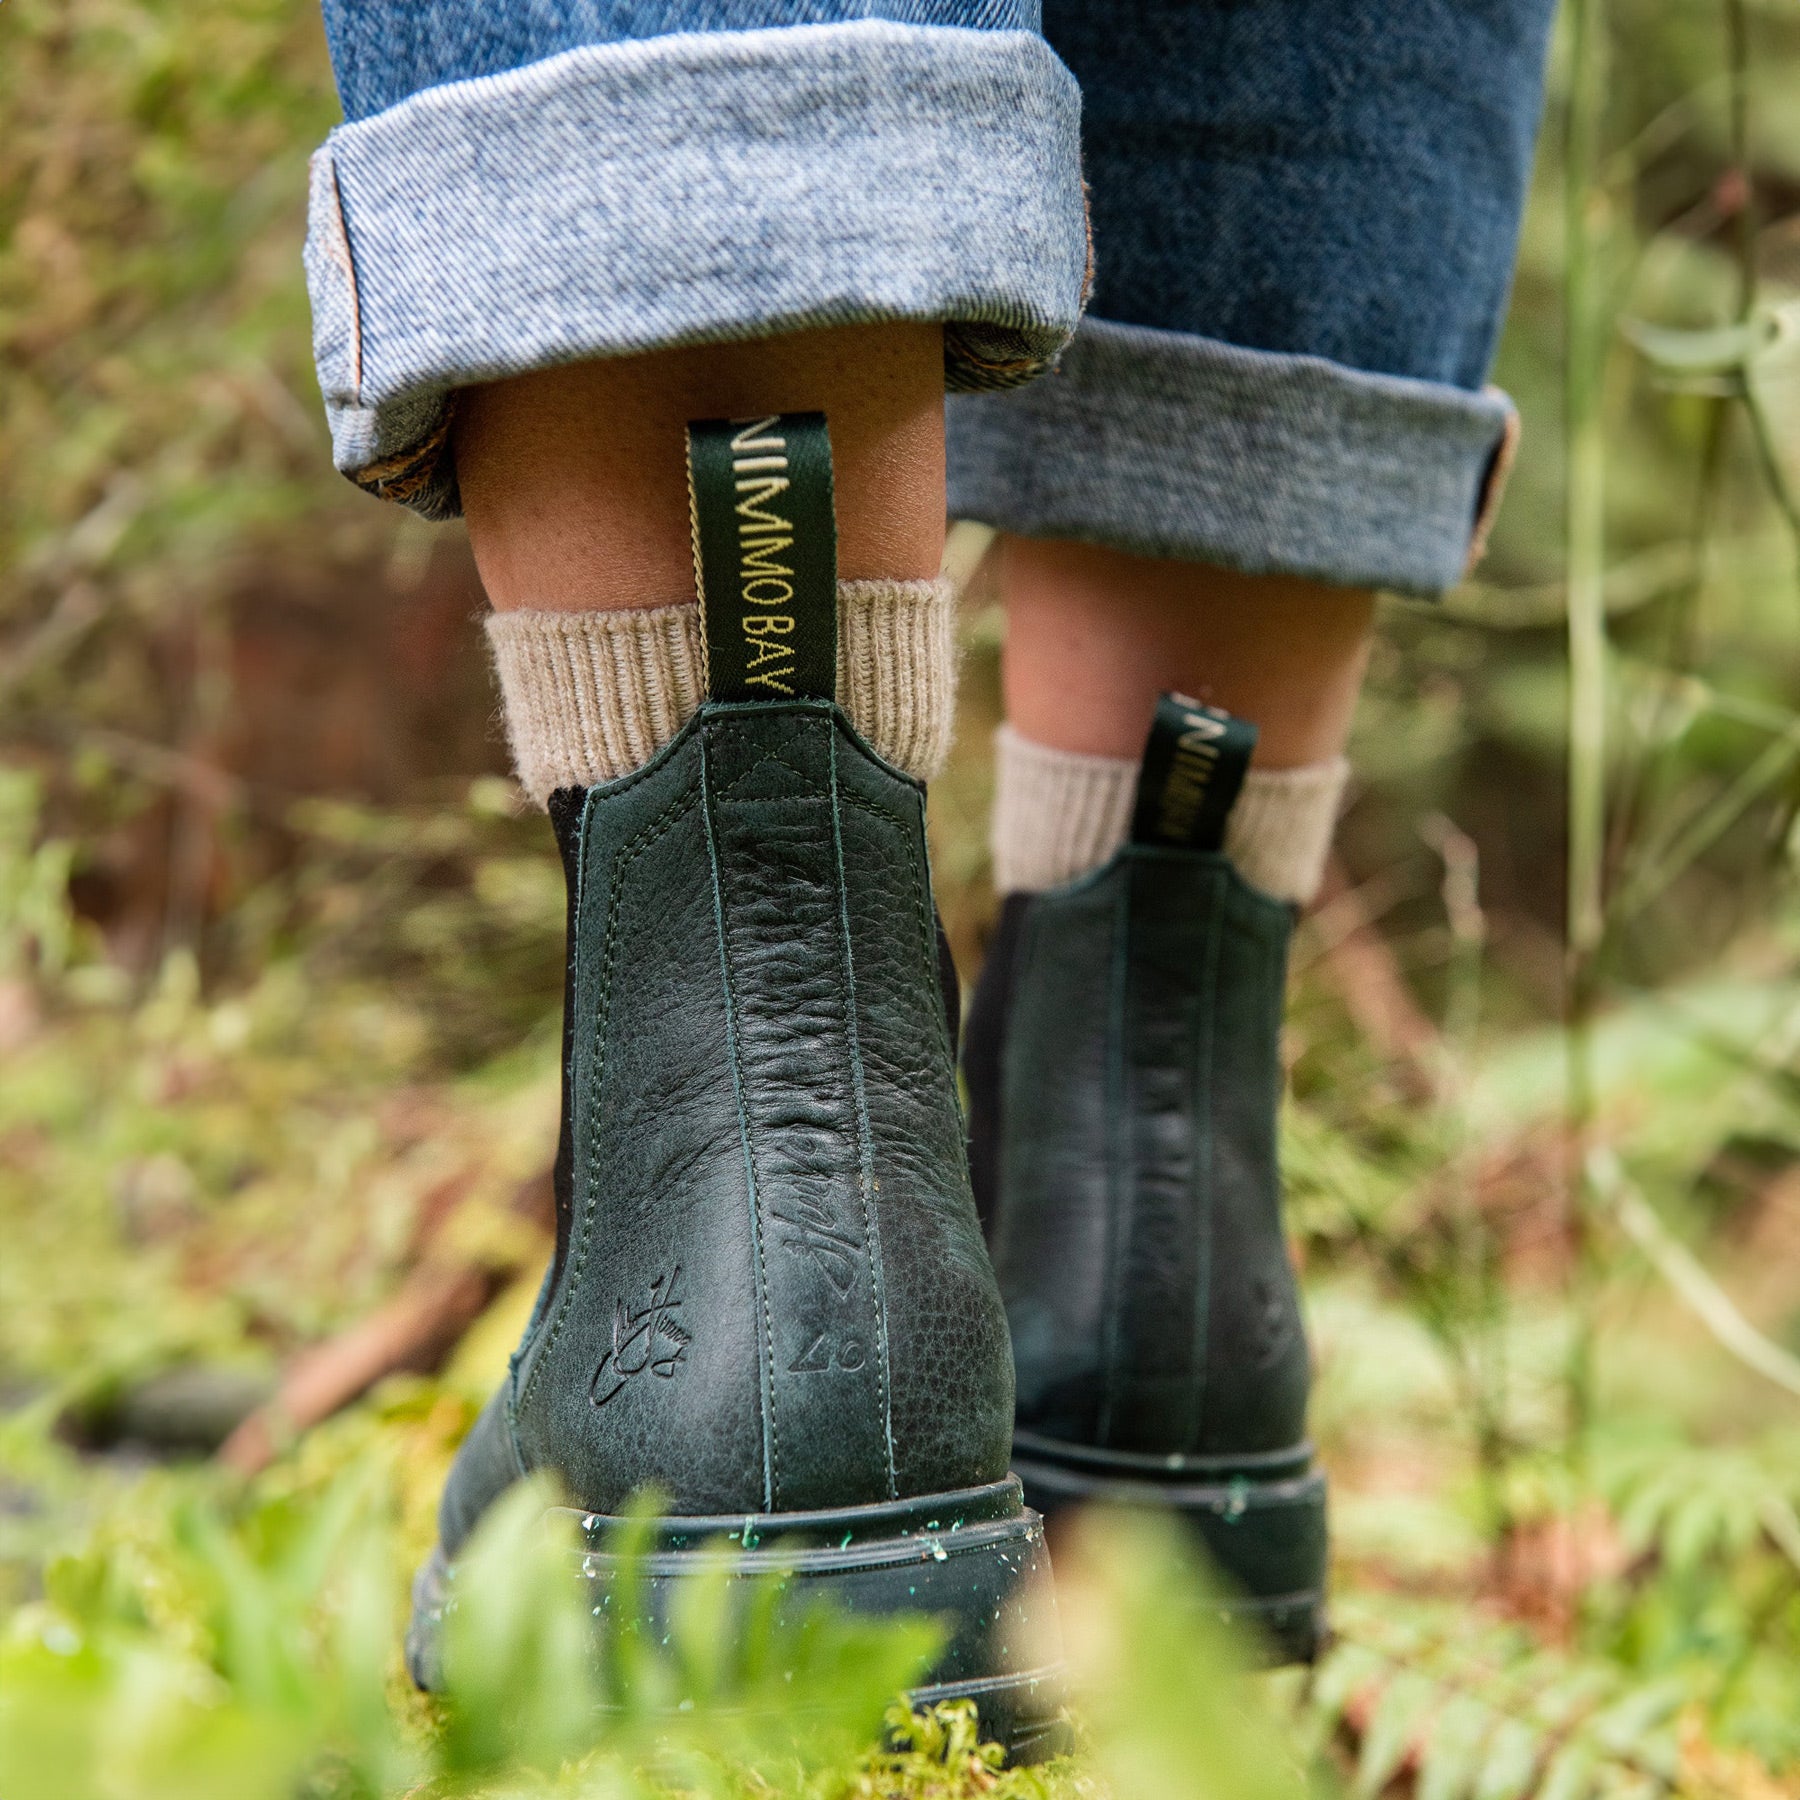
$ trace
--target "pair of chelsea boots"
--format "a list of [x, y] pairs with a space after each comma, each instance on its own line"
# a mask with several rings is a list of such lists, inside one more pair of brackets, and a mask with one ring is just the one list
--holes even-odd
[[664, 1509], [630, 1590], [654, 1623], [722, 1541], [743, 1573], [779, 1576], [779, 1610], [796, 1614], [821, 1595], [859, 1612], [933, 1614], [947, 1623], [945, 1645], [914, 1702], [973, 1697], [985, 1733], [1027, 1760], [1063, 1743], [1042, 1513], [1090, 1496], [1154, 1496], [1186, 1510], [1282, 1651], [1310, 1652], [1322, 1581], [1322, 1496], [1302, 1436], [1307, 1364], [1277, 1215], [1273, 1131], [1286, 908], [1248, 889], [1217, 852], [1134, 844], [1096, 875], [1052, 894], [1010, 900], [973, 1008], [966, 1066], [974, 1140], [966, 1145], [956, 1083], [957, 989], [930, 895], [922, 787], [874, 754], [835, 703], [836, 567], [828, 434], [819, 414], [693, 425], [688, 443], [697, 565], [708, 652], [708, 698], [676, 738], [635, 774], [550, 801], [570, 893], [555, 1256], [508, 1376], [459, 1451], [440, 1506], [440, 1543], [418, 1579], [407, 1655], [416, 1680], [434, 1686], [457, 1556], [491, 1503], [524, 1475], [549, 1470], [572, 1500], [597, 1614], [625, 1572], [613, 1544], [631, 1496], [652, 1489]]

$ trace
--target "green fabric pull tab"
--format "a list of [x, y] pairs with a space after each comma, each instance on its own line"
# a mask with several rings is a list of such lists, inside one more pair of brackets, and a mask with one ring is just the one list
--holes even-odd
[[1146, 746], [1136, 793], [1131, 839], [1137, 843], [1216, 852], [1223, 847], [1226, 823], [1245, 779], [1258, 734], [1255, 724], [1179, 694], [1162, 695]]
[[701, 420], [688, 425], [689, 488], [696, 575], [708, 648], [710, 698], [727, 701], [836, 697], [836, 540], [830, 443], [823, 413], [794, 413], [744, 420]]

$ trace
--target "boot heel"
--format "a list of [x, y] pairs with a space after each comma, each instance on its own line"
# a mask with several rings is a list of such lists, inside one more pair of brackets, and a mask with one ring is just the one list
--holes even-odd
[[[621, 1622], [620, 1607], [634, 1607], [640, 1623], [661, 1636], [683, 1586], [713, 1565], [711, 1553], [729, 1551], [736, 1580], [777, 1582], [774, 1623], [779, 1633], [823, 1601], [867, 1617], [925, 1614], [948, 1622], [950, 1639], [909, 1700], [918, 1708], [963, 1698], [975, 1701], [983, 1740], [1003, 1744], [1012, 1763], [1030, 1763], [1068, 1750], [1054, 1601], [1042, 1519], [1024, 1504], [1018, 1479], [922, 1498], [800, 1513], [662, 1517], [652, 1524], [647, 1550], [631, 1558], [613, 1548], [633, 1523], [621, 1517], [569, 1512], [581, 1537], [577, 1574], [593, 1597], [597, 1650], [608, 1625]], [[439, 1553], [419, 1573], [407, 1646], [409, 1667], [420, 1686], [438, 1686], [438, 1636], [455, 1575]]]
[[1099, 1450], [1018, 1432], [1013, 1463], [1028, 1504], [1052, 1521], [1063, 1510], [1089, 1503], [1160, 1506], [1178, 1513], [1195, 1532], [1231, 1594], [1221, 1611], [1227, 1619], [1253, 1625], [1252, 1640], [1271, 1665], [1314, 1662], [1327, 1642], [1324, 1602], [1328, 1556], [1326, 1475], [1312, 1466], [1310, 1445], [1271, 1455], [1235, 1458], [1158, 1457]]

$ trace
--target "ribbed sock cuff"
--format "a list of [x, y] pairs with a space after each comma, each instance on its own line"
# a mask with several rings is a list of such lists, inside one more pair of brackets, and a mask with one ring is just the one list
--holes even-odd
[[1003, 723], [995, 733], [995, 793], [990, 826], [994, 884], [999, 893], [1041, 891], [1073, 880], [1106, 862], [1128, 838], [1139, 765], [1135, 761], [1057, 750], [1034, 742]]
[[[698, 605], [691, 603], [647, 610], [594, 612], [510, 611], [490, 614], [487, 625], [515, 767], [522, 787], [539, 806], [559, 787], [596, 785], [632, 772], [672, 739], [698, 707], [706, 691], [706, 652]], [[837, 696], [855, 727], [883, 757], [922, 781], [936, 776], [947, 757], [953, 730], [957, 669], [954, 590], [946, 581], [840, 581]]]
[[[1002, 893], [1040, 891], [1072, 881], [1106, 863], [1128, 839], [1139, 768], [1138, 761], [1061, 751], [1035, 743], [1003, 724], [996, 735], [996, 788], [991, 840], [995, 886]], [[1304, 905], [1318, 893], [1348, 772], [1347, 762], [1341, 758], [1294, 769], [1250, 772], [1227, 823], [1225, 850], [1247, 882], [1277, 898]]]
[[1341, 758], [1285, 770], [1251, 770], [1227, 822], [1225, 851], [1248, 883], [1275, 897], [1304, 907], [1319, 894], [1349, 771], [1347, 760]]

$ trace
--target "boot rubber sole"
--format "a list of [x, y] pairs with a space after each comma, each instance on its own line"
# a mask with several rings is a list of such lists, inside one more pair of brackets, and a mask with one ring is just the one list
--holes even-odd
[[1313, 1662], [1326, 1644], [1325, 1590], [1328, 1552], [1325, 1475], [1312, 1466], [1312, 1447], [1304, 1443], [1291, 1451], [1235, 1458], [1163, 1457], [1097, 1449], [1017, 1431], [1012, 1462], [1028, 1504], [1052, 1523], [1065, 1510], [1092, 1503], [1157, 1506], [1177, 1512], [1194, 1529], [1232, 1596], [1219, 1608], [1224, 1619], [1253, 1626], [1250, 1636], [1270, 1665]]
[[[1001, 1743], [1012, 1763], [1030, 1763], [1068, 1751], [1072, 1734], [1065, 1719], [1054, 1600], [1042, 1519], [1025, 1504], [1018, 1479], [914, 1499], [802, 1513], [662, 1517], [651, 1523], [647, 1549], [632, 1559], [613, 1548], [631, 1521], [611, 1515], [568, 1513], [581, 1539], [570, 1577], [584, 1583], [595, 1619], [617, 1623], [628, 1606], [638, 1615], [631, 1621], [661, 1637], [681, 1587], [729, 1553], [734, 1580], [775, 1582], [774, 1620], [778, 1631], [823, 1601], [863, 1616], [926, 1614], [946, 1621], [950, 1638], [923, 1682], [908, 1692], [915, 1709], [964, 1698], [975, 1701], [983, 1740]], [[454, 1600], [455, 1566], [439, 1546], [416, 1576], [405, 1652], [414, 1683], [429, 1691], [442, 1686], [442, 1620]], [[596, 1626], [596, 1651], [607, 1626]]]

